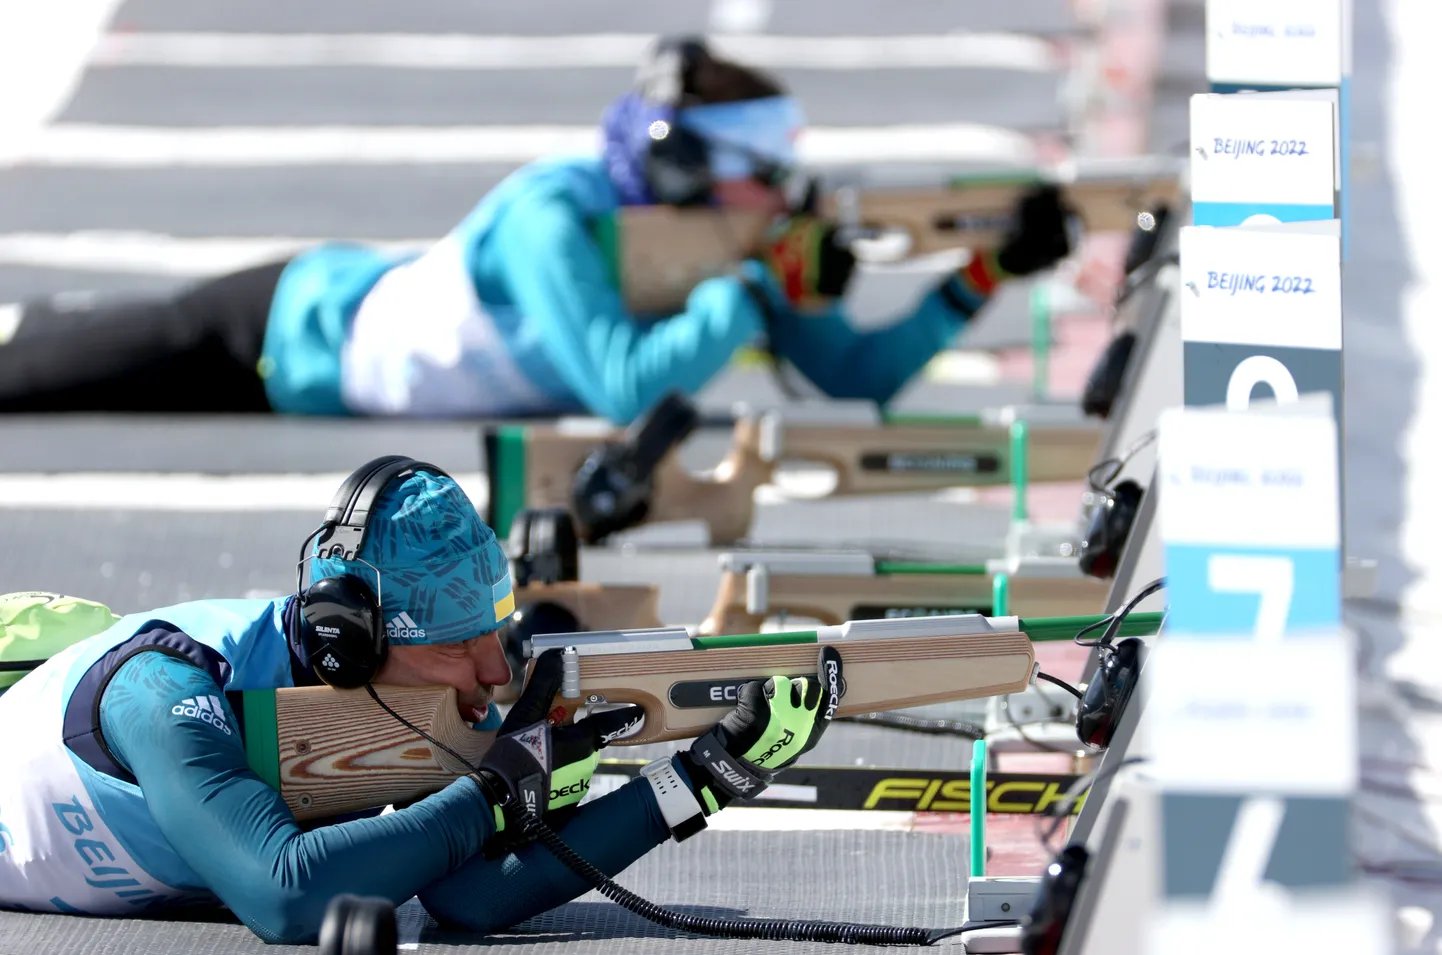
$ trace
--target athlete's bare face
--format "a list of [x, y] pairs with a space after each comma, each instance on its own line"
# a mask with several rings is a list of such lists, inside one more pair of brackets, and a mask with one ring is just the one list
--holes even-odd
[[510, 667], [500, 643], [498, 631], [456, 643], [433, 645], [392, 645], [385, 664], [375, 679], [375, 683], [408, 686], [451, 686], [457, 690], [459, 711], [463, 719], [478, 723], [486, 717], [495, 686], [506, 686], [511, 680]]

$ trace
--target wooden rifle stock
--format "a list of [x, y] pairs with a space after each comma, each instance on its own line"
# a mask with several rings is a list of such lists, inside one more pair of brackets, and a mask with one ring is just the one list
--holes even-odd
[[[881, 425], [855, 424], [787, 423], [775, 412], [741, 416], [734, 424], [731, 447], [721, 462], [707, 474], [694, 474], [685, 468], [675, 448], [658, 464], [650, 508], [644, 524], [703, 519], [713, 544], [731, 544], [746, 537], [753, 521], [755, 489], [771, 482], [780, 463], [805, 461], [832, 467], [837, 475], [832, 497], [934, 490], [963, 486], [998, 486], [1011, 480], [1011, 427], [982, 418], [905, 418]], [[574, 474], [600, 442], [622, 439], [620, 429], [600, 428], [581, 431], [553, 425], [502, 426], [488, 444], [497, 459], [486, 462], [495, 499], [487, 517], [500, 535], [508, 532], [512, 515], [521, 508], [570, 507]], [[1028, 420], [1027, 478], [1033, 482], [1080, 481], [1097, 456], [1102, 429], [1096, 422], [1078, 418], [1065, 421]]]
[[[854, 622], [810, 631], [691, 638], [684, 629], [652, 629], [549, 635], [532, 640], [531, 657], [550, 647], [575, 648], [567, 657], [568, 681], [554, 701], [569, 722], [582, 706], [635, 702], [645, 710], [645, 723], [637, 733], [611, 743], [624, 746], [697, 737], [730, 711], [738, 686], [775, 675], [814, 675], [818, 642], [833, 642], [841, 652], [846, 686], [840, 716], [1019, 692], [1031, 681], [1034, 661], [1032, 640], [1063, 640], [1104, 617], [994, 618], [972, 615]], [[298, 820], [316, 819], [412, 801], [444, 787], [469, 769], [398, 722], [364, 691], [311, 687], [242, 693], [242, 729], [249, 762], [256, 773], [279, 791]], [[489, 746], [494, 734], [475, 731], [460, 718], [452, 688], [376, 686], [377, 694], [401, 716], [455, 750], [474, 766]], [[1162, 614], [1132, 613], [1122, 627], [1122, 636], [1155, 633]]]

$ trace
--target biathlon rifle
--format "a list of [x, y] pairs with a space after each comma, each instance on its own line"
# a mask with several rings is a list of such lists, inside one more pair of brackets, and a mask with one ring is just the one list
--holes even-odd
[[[945, 177], [938, 181], [900, 183], [895, 176], [850, 174], [820, 187], [810, 212], [840, 225], [843, 239], [856, 248], [863, 260], [896, 261], [958, 249], [989, 249], [998, 246], [1011, 223], [1017, 201], [1027, 189], [1042, 183], [1056, 184], [1089, 232], [1133, 232], [1143, 214], [1175, 202], [1179, 194], [1180, 162], [1150, 156], [1142, 159], [1073, 161], [1052, 168], [1018, 168]], [[681, 309], [694, 286], [707, 278], [730, 273], [741, 260], [757, 255], [774, 220], [769, 214], [752, 210], [634, 206], [598, 223], [598, 235], [616, 271], [612, 278], [633, 311], [639, 314], [671, 314]], [[887, 248], [902, 245], [902, 249], [888, 254]]]
[[913, 492], [968, 486], [999, 486], [1012, 481], [1016, 455], [1024, 454], [1029, 482], [1081, 481], [1099, 452], [1101, 427], [1070, 409], [1004, 408], [969, 417], [914, 415], [889, 417], [881, 423], [788, 421], [779, 411], [744, 412], [735, 420], [728, 454], [708, 473], [694, 474], [680, 461], [679, 447], [699, 425], [699, 414], [687, 398], [673, 392], [625, 431], [596, 422], [492, 427], [485, 432], [486, 465], [490, 491], [485, 517], [498, 534], [508, 534], [513, 517], [524, 509], [563, 508], [573, 513], [581, 537], [594, 544], [616, 532], [643, 524], [703, 520], [713, 544], [733, 544], [749, 533], [755, 510], [755, 490], [771, 482], [783, 462], [808, 462], [831, 467], [837, 479], [830, 497]]
[[[1032, 641], [1068, 639], [1102, 617], [1017, 618], [968, 614], [927, 618], [858, 621], [796, 632], [693, 637], [682, 627], [543, 635], [532, 639], [526, 653], [532, 659], [551, 646], [563, 649], [565, 678], [551, 714], [555, 723], [571, 722], [582, 707], [634, 703], [645, 712], [639, 730], [610, 744], [624, 746], [693, 738], [705, 732], [731, 709], [739, 686], [775, 675], [815, 675], [818, 642], [836, 644], [844, 662], [845, 691], [838, 714], [843, 716], [1020, 692], [1033, 681], [1036, 669]], [[281, 794], [298, 819], [314, 819], [414, 800], [443, 787], [470, 769], [422, 739], [375, 703], [366, 690], [339, 690], [324, 686], [244, 692], [241, 701], [242, 732], [251, 767]], [[458, 713], [454, 688], [374, 686], [389, 707], [475, 765], [490, 745], [494, 734], [474, 730]], [[1134, 613], [1124, 619], [1120, 637], [1155, 633], [1162, 615]]]

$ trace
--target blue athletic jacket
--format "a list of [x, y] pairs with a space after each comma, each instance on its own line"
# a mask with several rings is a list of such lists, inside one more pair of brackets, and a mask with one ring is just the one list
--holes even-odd
[[[353, 244], [331, 242], [301, 254], [285, 269], [274, 296], [261, 366], [271, 404], [280, 413], [320, 415], [373, 414], [481, 415], [590, 413], [624, 425], [673, 388], [694, 394], [725, 366], [737, 348], [762, 340], [764, 319], [736, 277], [717, 277], [697, 284], [681, 313], [670, 316], [631, 315], [612, 281], [612, 264], [597, 237], [597, 222], [617, 209], [617, 195], [599, 158], [567, 158], [533, 161], [497, 185], [437, 246], [423, 255], [396, 255]], [[986, 299], [956, 277], [921, 298], [909, 315], [882, 330], [854, 330], [839, 305], [822, 315], [795, 313], [761, 264], [748, 261], [744, 274], [769, 290], [775, 309], [771, 345], [829, 396], [886, 402], [955, 336]]]

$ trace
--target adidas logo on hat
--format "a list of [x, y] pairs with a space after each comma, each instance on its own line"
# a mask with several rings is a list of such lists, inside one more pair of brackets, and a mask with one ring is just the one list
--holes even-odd
[[419, 627], [406, 612], [404, 610], [387, 623], [387, 634], [389, 639], [398, 641], [411, 640], [423, 640], [426, 635], [425, 630]]
[[198, 719], [223, 731], [228, 736], [233, 734], [224, 717], [224, 703], [218, 697], [211, 695], [184, 699], [171, 709], [173, 715]]

